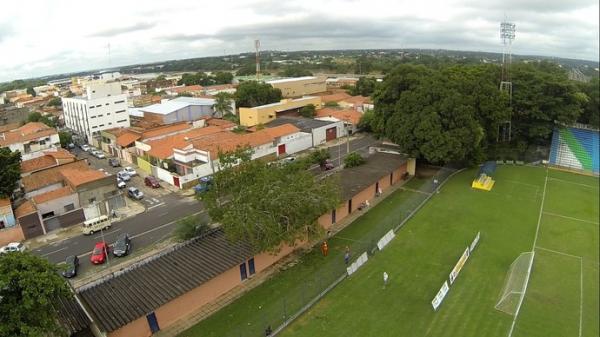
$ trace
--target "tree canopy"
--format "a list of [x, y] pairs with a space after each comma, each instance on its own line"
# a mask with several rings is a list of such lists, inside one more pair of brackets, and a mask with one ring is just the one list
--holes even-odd
[[315, 116], [316, 112], [316, 108], [314, 104], [308, 104], [300, 109], [299, 114], [304, 117], [309, 118], [311, 118]]
[[278, 102], [282, 99], [282, 94], [280, 89], [274, 88], [270, 85], [265, 83], [261, 83], [254, 81], [245, 81], [239, 85], [234, 96], [236, 102], [236, 106], [241, 107], [253, 107]]
[[39, 112], [31, 112], [27, 117], [26, 123], [27, 122], [40, 122], [50, 127], [56, 127], [56, 120], [54, 117], [50, 117], [43, 115]]
[[214, 96], [215, 100], [213, 107], [214, 111], [220, 116], [228, 115], [233, 113], [233, 109], [232, 105], [233, 95], [229, 93], [225, 92], [219, 92]]
[[280, 75], [286, 77], [294, 77], [311, 76], [314, 74], [309, 70], [304, 67], [300, 66], [287, 66], [281, 73], [280, 71]]
[[68, 144], [72, 143], [72, 134], [69, 132], [61, 131], [57, 134], [59, 134], [59, 138], [61, 146], [61, 147], [65, 148], [69, 145]]
[[376, 88], [377, 84], [377, 79], [370, 77], [361, 77], [354, 86], [350, 87], [348, 91], [350, 95], [356, 95], [369, 96], [373, 94]]
[[49, 106], [60, 106], [62, 105], [62, 101], [61, 97], [55, 97], [51, 99], [50, 99], [47, 104]]
[[223, 168], [213, 175], [213, 184], [211, 189], [202, 196], [212, 221], [220, 223], [226, 234], [231, 240], [246, 240], [259, 252], [265, 251], [276, 252], [282, 243], [293, 245], [300, 239], [305, 239], [320, 232], [321, 228], [317, 221], [321, 215], [337, 207], [340, 201], [339, 182], [332, 177], [319, 180], [301, 165], [271, 165], [261, 160], [250, 160], [251, 152], [246, 148], [240, 148], [236, 151], [219, 155], [219, 164]]
[[14, 252], [0, 255], [0, 317], [2, 317], [2, 324], [0, 324], [0, 336], [13, 337], [35, 337], [53, 335], [59, 335], [62, 330], [53, 305], [58, 297], [68, 298], [72, 295], [67, 284], [58, 273], [57, 267], [46, 260], [27, 252]]
[[2, 168], [0, 171], [0, 197], [10, 197], [18, 186], [17, 184], [20, 177], [21, 169], [20, 165], [21, 163], [21, 153], [18, 151], [12, 152], [8, 147], [0, 148], [0, 167]]
[[213, 75], [209, 75], [203, 72], [199, 72], [195, 74], [183, 73], [182, 78], [178, 81], [178, 85], [184, 85], [188, 86], [195, 85], [199, 85], [206, 86], [222, 84], [230, 84], [233, 79], [233, 75], [229, 72], [217, 72]]
[[[577, 120], [591, 98], [568, 80], [564, 71], [556, 65], [544, 61], [536, 64], [516, 63], [512, 70], [513, 93], [512, 104], [506, 94], [499, 91], [500, 66], [494, 65], [437, 65], [433, 67], [405, 64], [398, 66], [386, 76], [383, 82], [377, 85], [373, 95], [376, 108], [373, 114], [363, 118], [360, 125], [397, 143], [409, 154], [436, 163], [455, 161], [474, 163], [484, 160], [489, 149], [496, 147], [500, 128], [504, 121], [512, 120], [512, 144], [537, 144], [548, 143], [555, 121], [569, 125]], [[588, 110], [594, 110], [591, 104]]]

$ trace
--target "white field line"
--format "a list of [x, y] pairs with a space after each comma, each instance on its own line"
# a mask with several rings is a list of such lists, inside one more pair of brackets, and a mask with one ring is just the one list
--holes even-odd
[[600, 225], [600, 223], [588, 220], [572, 217], [558, 214], [549, 212], [543, 212], [544, 214], [552, 216], [559, 217], [572, 220], [578, 221], [591, 224]]
[[578, 259], [580, 263], [580, 307], [579, 328], [579, 337], [583, 336], [582, 335], [582, 325], [583, 303], [583, 257], [570, 254], [550, 249], [544, 248], [536, 245], [536, 249], [547, 251], [552, 253], [561, 255], [566, 256], [572, 258]]
[[410, 188], [402, 187], [399, 188], [402, 190], [408, 191], [410, 192], [419, 193], [427, 195], [432, 195], [432, 193], [430, 193], [423, 191], [418, 190]]
[[539, 186], [537, 185], [526, 183], [514, 180], [504, 180], [507, 182], [517, 184], [523, 185], [531, 187], [536, 187], [534, 188], [539, 189]]
[[551, 180], [566, 183], [580, 186], [590, 188], [597, 189], [600, 187], [597, 185], [591, 185], [579, 183], [574, 182], [570, 181], [551, 177], [547, 179]]
[[547, 185], [548, 179], [548, 169], [546, 169], [546, 174], [542, 196], [542, 200], [541, 202], [535, 235], [533, 245], [531, 250], [533, 254], [532, 256], [532, 260], [529, 266], [526, 279], [523, 293], [520, 298], [509, 332], [508, 337], [512, 337], [512, 336], [520, 310], [523, 301], [525, 297], [532, 267], [535, 256], [535, 249], [539, 232], [542, 217]]
[[45, 257], [61, 251], [66, 249], [69, 247], [65, 247], [58, 249], [47, 253], [42, 255], [41, 256], [41, 257]]

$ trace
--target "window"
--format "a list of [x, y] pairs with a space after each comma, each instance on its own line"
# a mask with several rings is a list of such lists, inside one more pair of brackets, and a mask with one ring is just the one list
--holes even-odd
[[99, 127], [104, 127], [106, 125], [104, 124], [100, 124]]
[[246, 263], [245, 262], [241, 264], [240, 263], [239, 269], [240, 267], [240, 272], [241, 280], [243, 281], [248, 278], [246, 267]]
[[94, 106], [90, 106], [89, 109], [94, 109], [96, 107]]
[[111, 113], [107, 113], [107, 116], [111, 115], [109, 114]]
[[103, 117], [103, 114], [99, 114], [99, 115], [96, 116], [98, 117]]
[[74, 210], [74, 205], [72, 202], [71, 204], [65, 205], [64, 208], [65, 212], [68, 212]]
[[97, 126], [92, 126], [92, 130], [93, 129], [97, 128]]
[[111, 103], [105, 103], [106, 107], [107, 106]]
[[119, 114], [117, 113], [122, 113], [126, 111], [124, 110], [120, 110], [115, 112], [116, 113]]
[[91, 198], [87, 201], [90, 203], [94, 203], [96, 200], [95, 196], [94, 198]]
[[126, 102], [123, 100], [118, 101], [114, 102], [114, 104], [118, 104]]
[[42, 219], [46, 219], [54, 216], [54, 211], [53, 211], [46, 213], [42, 214]]
[[96, 107], [101, 107], [101, 103], [100, 105], [96, 105]]
[[117, 123], [120, 123], [125, 122], [128, 120], [124, 119], [122, 120], [118, 120]]
[[248, 264], [249, 274], [251, 276], [255, 274], [255, 265], [254, 258], [252, 258], [248, 260]]

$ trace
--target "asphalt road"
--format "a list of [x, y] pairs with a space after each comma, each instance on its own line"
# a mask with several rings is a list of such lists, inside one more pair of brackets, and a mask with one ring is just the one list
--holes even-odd
[[[163, 204], [153, 207], [142, 213], [119, 222], [113, 223], [112, 227], [108, 230], [88, 236], [80, 235], [33, 250], [33, 253], [43, 257], [54, 263], [63, 262], [67, 256], [76, 255], [80, 258], [80, 272], [84, 272], [93, 267], [89, 259], [95, 243], [104, 240], [109, 244], [113, 243], [118, 235], [122, 233], [128, 233], [132, 239], [132, 250], [138, 249], [152, 245], [170, 236], [176, 224], [177, 220], [183, 217], [197, 213], [204, 214], [200, 203], [195, 200], [183, 199], [178, 195], [173, 193], [163, 197]], [[112, 263], [114, 258], [109, 254]]]
[[[183, 197], [176, 193], [171, 193], [163, 188], [153, 189], [144, 186], [141, 178], [136, 175], [128, 185], [140, 188], [147, 196], [141, 201], [147, 209], [142, 213], [115, 223], [109, 230], [88, 236], [81, 235], [53, 243], [33, 250], [33, 253], [43, 257], [54, 263], [63, 262], [67, 256], [76, 255], [80, 258], [80, 266], [79, 273], [85, 273], [98, 267], [92, 265], [89, 259], [95, 243], [103, 240], [110, 244], [114, 243], [117, 236], [122, 233], [128, 233], [132, 239], [132, 250], [136, 250], [153, 245], [171, 236], [176, 224], [177, 220], [192, 214], [199, 214], [203, 217], [207, 217], [203, 210], [201, 203], [193, 199]], [[342, 165], [343, 159], [348, 153], [348, 147], [351, 152], [366, 152], [369, 146], [378, 142], [369, 135], [364, 137], [352, 140], [349, 145], [345, 141], [329, 148], [332, 163], [336, 166]], [[103, 169], [111, 173], [115, 173], [123, 168], [113, 168], [108, 166], [107, 159], [97, 159], [86, 153], [79, 150], [74, 152], [81, 158], [87, 158], [93, 167]], [[109, 264], [121, 263], [123, 259], [115, 258], [109, 254]], [[314, 170], [321, 171], [317, 165]]]

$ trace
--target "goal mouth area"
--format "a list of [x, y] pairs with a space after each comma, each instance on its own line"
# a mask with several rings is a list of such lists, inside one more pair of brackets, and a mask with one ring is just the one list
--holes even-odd
[[521, 253], [512, 263], [509, 268], [503, 284], [503, 287], [498, 297], [498, 300], [495, 306], [495, 309], [515, 317], [518, 313], [527, 289], [527, 285], [529, 280], [535, 254], [533, 251]]

